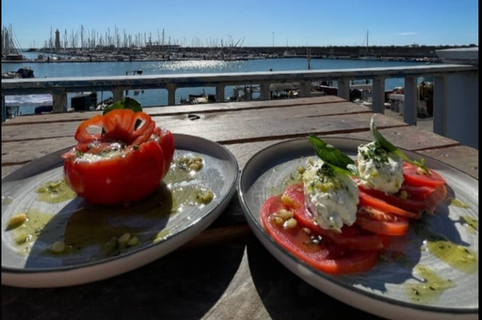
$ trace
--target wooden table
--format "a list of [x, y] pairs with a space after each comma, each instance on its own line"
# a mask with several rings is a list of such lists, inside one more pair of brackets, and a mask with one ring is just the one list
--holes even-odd
[[[294, 275], [270, 255], [252, 234], [244, 218], [236, 195], [228, 207], [209, 228], [180, 249], [144, 267], [110, 279], [80, 286], [50, 289], [25, 289], [2, 286], [2, 316], [8, 319], [258, 319], [373, 319], [373, 316], [344, 304], [310, 286]], [[222, 143], [236, 156], [241, 170], [250, 157], [265, 147], [286, 139], [305, 137], [311, 132], [321, 136], [337, 136], [370, 139], [369, 122], [372, 115], [371, 110], [334, 96], [280, 100], [147, 108], [158, 124], [174, 132], [199, 136]], [[2, 177], [41, 156], [75, 144], [73, 133], [80, 122], [99, 112], [83, 112], [19, 117], [2, 124]], [[455, 141], [406, 124], [395, 118], [380, 115], [377, 119], [377, 126], [385, 137], [397, 146], [431, 157], [450, 165], [478, 179], [478, 150], [462, 145]]]

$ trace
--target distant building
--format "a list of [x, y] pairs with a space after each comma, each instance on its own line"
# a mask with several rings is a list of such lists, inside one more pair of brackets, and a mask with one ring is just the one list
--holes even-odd
[[55, 47], [56, 51], [59, 51], [61, 47], [60, 46], [60, 34], [58, 28], [55, 33]]

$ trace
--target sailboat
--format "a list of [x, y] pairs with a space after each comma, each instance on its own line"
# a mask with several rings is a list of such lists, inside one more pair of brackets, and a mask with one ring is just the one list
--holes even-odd
[[[376, 60], [376, 57], [371, 55], [370, 56], [369, 49], [369, 30], [367, 30], [366, 38], [365, 51], [360, 55], [359, 59], [364, 60]], [[365, 43], [365, 39], [363, 42]]]
[[26, 60], [21, 51], [19, 43], [14, 33], [11, 25], [8, 27], [2, 27], [1, 36], [1, 43], [2, 59], [11, 60]]

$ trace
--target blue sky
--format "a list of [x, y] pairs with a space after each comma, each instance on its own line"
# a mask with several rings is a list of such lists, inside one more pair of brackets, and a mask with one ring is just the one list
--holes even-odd
[[51, 30], [59, 29], [62, 38], [66, 31], [69, 38], [83, 27], [85, 33], [105, 35], [109, 29], [112, 36], [117, 26], [119, 34], [150, 36], [157, 42], [164, 28], [165, 40], [188, 46], [198, 44], [206, 46], [212, 43], [241, 43], [245, 46], [297, 46], [344, 46], [363, 45], [369, 29], [369, 45], [408, 45], [416, 43], [422, 45], [457, 45], [478, 44], [478, 0], [408, 0], [404, 1], [384, 0], [298, 0], [294, 1], [276, 0], [249, 0], [237, 1], [215, 0], [194, 1], [180, 0], [137, 0], [96, 0], [68, 1], [50, 0], [46, 1], [30, 0], [2, 0], [2, 26], [11, 26], [22, 47], [42, 47], [49, 38]]

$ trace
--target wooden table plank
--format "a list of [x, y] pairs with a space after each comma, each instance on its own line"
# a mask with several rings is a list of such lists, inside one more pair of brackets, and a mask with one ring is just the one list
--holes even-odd
[[[335, 103], [345, 102], [347, 101], [336, 96], [325, 96], [321, 97], [288, 99], [262, 101], [240, 102], [217, 103], [190, 105], [164, 106], [144, 107], [143, 110], [152, 116], [171, 115], [175, 115], [191, 113], [195, 113], [199, 114], [223, 111], [236, 111], [246, 109], [251, 110], [263, 108], [288, 107], [305, 105]], [[102, 114], [102, 111], [78, 111], [80, 112], [55, 113], [38, 115], [22, 116], [11, 119], [6, 122], [2, 123], [2, 126], [15, 126], [28, 124], [62, 122], [73, 122], [85, 120], [98, 114]]]
[[[234, 118], [229, 122], [212, 119], [204, 121], [199, 120], [192, 122], [188, 120], [180, 120], [174, 127], [170, 122], [164, 126], [173, 132], [193, 135], [227, 144], [261, 140], [276, 140], [306, 136], [310, 133], [323, 134], [345, 133], [356, 131], [367, 131], [371, 114], [355, 114], [353, 115], [292, 118], [286, 125], [280, 125], [280, 119], [252, 119], [245, 121], [238, 121]], [[2, 163], [15, 164], [20, 164], [26, 161], [25, 153], [37, 157], [76, 143], [71, 137], [72, 128], [67, 128], [68, 123], [56, 124], [62, 127], [58, 131], [70, 132], [63, 137], [52, 139], [40, 138], [48, 135], [44, 127], [43, 134], [41, 128], [16, 133], [17, 137], [22, 135], [22, 141], [2, 141]], [[389, 117], [383, 117], [378, 118], [379, 128], [387, 126], [407, 126], [404, 123]]]
[[[42, 139], [34, 141], [6, 142], [2, 143], [2, 166], [7, 166], [23, 164], [45, 155], [70, 146], [73, 146], [76, 142], [72, 136], [66, 138], [46, 139]], [[413, 151], [427, 150], [431, 149], [459, 145], [456, 141], [430, 132], [424, 131], [415, 127], [396, 127], [398, 128], [380, 129], [380, 132], [390, 141], [398, 147]], [[252, 156], [251, 150], [257, 150], [285, 139], [277, 139], [273, 138], [273, 140], [262, 141], [257, 144], [236, 143], [229, 147], [240, 163], [244, 162]], [[373, 136], [367, 127], [364, 131], [353, 133], [343, 133], [335, 134], [332, 136], [371, 140]]]
[[[289, 120], [294, 118], [318, 116], [323, 116], [352, 113], [367, 113], [370, 111], [364, 107], [345, 102], [320, 105], [319, 104], [276, 108], [261, 109], [256, 111], [250, 110], [243, 110], [235, 112], [220, 112], [205, 114], [192, 113], [173, 116], [157, 116], [153, 118], [156, 122], [158, 126], [165, 127], [169, 129], [178, 127], [187, 126], [191, 127], [201, 125], [207, 122], [211, 124], [231, 125], [231, 123], [249, 122], [255, 120], [268, 118], [272, 120], [276, 119], [283, 120]], [[70, 122], [40, 123], [31, 124], [20, 126], [2, 126], [2, 142], [9, 141], [20, 141], [34, 139], [64, 137], [73, 136], [80, 122], [78, 121]]]
[[479, 178], [479, 159], [478, 150], [467, 146], [456, 146], [444, 148], [439, 148], [431, 150], [426, 150], [420, 151], [420, 154], [428, 156], [454, 167], [464, 172], [477, 179]]
[[[167, 122], [165, 126], [175, 133], [184, 133], [197, 136], [227, 144], [257, 141], [293, 138], [306, 136], [310, 133], [319, 134], [330, 134], [363, 131], [368, 130], [369, 122], [371, 118], [371, 114], [350, 114], [346, 115], [324, 116], [316, 116], [301, 118], [291, 118], [284, 122], [279, 119], [261, 119], [246, 121], [233, 121], [228, 123], [215, 121], [203, 122], [198, 122], [195, 126], [186, 121], [172, 126]], [[379, 128], [388, 127], [407, 126], [407, 124], [395, 119], [388, 117], [379, 117]]]

